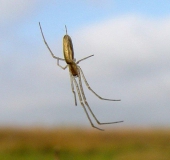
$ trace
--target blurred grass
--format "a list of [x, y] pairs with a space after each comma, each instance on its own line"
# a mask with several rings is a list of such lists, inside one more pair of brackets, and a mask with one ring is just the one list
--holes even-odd
[[25, 129], [5, 128], [0, 128], [0, 160], [55, 160], [55, 155], [59, 155], [60, 160], [83, 160], [87, 159], [94, 160], [154, 160], [170, 160], [170, 130], [166, 129], [125, 129], [107, 130], [103, 132], [93, 129], [93, 130], [61, 128], [56, 129], [30, 128]]

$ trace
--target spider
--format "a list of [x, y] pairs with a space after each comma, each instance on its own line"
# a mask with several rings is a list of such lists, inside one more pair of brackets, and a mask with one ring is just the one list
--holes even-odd
[[[75, 60], [74, 55], [73, 44], [71, 38], [67, 33], [67, 29], [65, 25], [66, 33], [66, 35], [64, 35], [63, 40], [63, 47], [64, 59], [62, 58], [56, 57], [51, 50], [45, 39], [40, 22], [39, 21], [39, 25], [42, 36], [45, 44], [54, 59], [57, 59], [57, 65], [63, 69], [64, 70], [68, 67], [69, 69], [71, 84], [72, 91], [74, 96], [75, 105], [77, 106], [76, 94], [74, 90], [74, 85], [75, 85], [78, 95], [80, 102], [83, 108], [90, 123], [92, 127], [96, 128], [96, 129], [104, 131], [103, 130], [103, 129], [96, 127], [92, 122], [85, 106], [86, 105], [93, 117], [99, 125], [110, 124], [124, 122], [122, 121], [108, 122], [102, 123], [98, 121], [98, 120], [91, 109], [86, 99], [83, 88], [81, 79], [82, 77], [88, 89], [95, 95], [102, 100], [113, 101], [121, 101], [119, 100], [109, 99], [103, 98], [96, 93], [96, 92], [92, 90], [87, 81], [82, 70], [78, 64], [79, 63], [84, 60], [85, 60], [95, 55], [91, 55], [81, 59], [76, 62], [76, 58]], [[68, 64], [64, 67], [59, 64], [59, 60], [64, 61]], [[76, 78], [78, 78], [79, 85], [78, 83], [77, 83]]]

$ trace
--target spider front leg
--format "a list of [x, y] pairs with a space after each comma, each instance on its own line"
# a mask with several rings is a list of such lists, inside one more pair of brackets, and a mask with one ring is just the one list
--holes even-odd
[[82, 75], [84, 81], [88, 89], [99, 98], [102, 100], [115, 101], [122, 101], [120, 100], [109, 99], [103, 98], [96, 93], [96, 92], [92, 90], [85, 77], [81, 68], [78, 66], [79, 69]]
[[80, 74], [78, 75], [79, 81], [80, 91], [81, 91], [83, 99], [85, 103], [93, 117], [99, 125], [111, 124], [123, 122], [123, 121], [108, 122], [101, 123], [96, 117], [90, 107], [86, 99], [82, 85], [81, 76], [79, 71], [78, 73]]
[[74, 94], [75, 104], [77, 106], [76, 94], [75, 94], [73, 81], [72, 75], [69, 69], [70, 76], [71, 86], [73, 94]]
[[75, 78], [75, 76], [74, 78], [71, 74], [71, 76], [75, 84], [78, 94], [81, 105], [82, 105], [88, 119], [92, 127], [102, 131], [104, 131], [104, 130], [99, 128], [95, 126], [94, 125], [91, 120], [89, 115], [86, 109], [82, 99], [80, 90], [77, 82]]

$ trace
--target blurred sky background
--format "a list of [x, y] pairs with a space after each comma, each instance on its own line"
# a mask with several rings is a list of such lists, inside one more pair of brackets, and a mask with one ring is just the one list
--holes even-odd
[[[84, 1], [74, 0], [17, 0], [13, 1], [5, 0], [0, 0], [0, 126], [30, 126], [34, 125], [55, 126], [86, 126], [91, 127], [89, 122], [79, 102], [77, 107], [74, 104], [74, 98], [71, 89], [68, 69], [63, 70], [56, 65], [57, 61], [52, 58], [42, 39], [38, 23], [41, 22], [44, 34], [49, 45], [56, 56], [63, 58], [62, 45], [62, 38], [65, 33], [65, 29], [64, 25], [67, 25], [68, 33], [72, 38], [74, 47], [75, 56], [77, 60], [92, 54], [95, 56], [79, 63], [91, 87], [101, 96], [106, 98], [121, 99], [120, 102], [103, 101], [99, 99], [84, 86], [85, 93], [89, 104], [97, 117], [102, 122], [124, 120], [124, 123], [108, 126], [112, 128], [119, 126], [143, 127], [170, 127], [170, 0], [153, 0], [155, 1], [141, 0], [136, 1], [132, 0], [88, 0]], [[61, 62], [61, 65], [65, 66], [65, 62]]]

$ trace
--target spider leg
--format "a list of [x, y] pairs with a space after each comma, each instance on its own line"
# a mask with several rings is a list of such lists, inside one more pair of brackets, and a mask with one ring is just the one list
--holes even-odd
[[69, 69], [70, 76], [71, 86], [73, 94], [74, 94], [75, 104], [77, 106], [76, 94], [75, 94], [73, 82], [73, 78], [71, 73]]
[[82, 69], [78, 66], [79, 69], [82, 75], [84, 81], [88, 89], [99, 98], [102, 100], [115, 101], [122, 101], [120, 100], [109, 99], [103, 98], [96, 93], [96, 92], [92, 90], [87, 81], [83, 73]]
[[76, 64], [80, 63], [79, 62], [91, 57], [95, 55], [91, 55], [89, 56], [84, 58], [77, 61]]
[[96, 121], [99, 125], [110, 124], [119, 123], [124, 121], [107, 122], [103, 123], [99, 122], [99, 121], [94, 114], [89, 105], [86, 99], [82, 85], [81, 77], [80, 72], [78, 77], [79, 79], [79, 84], [83, 99], [90, 112]]
[[64, 59], [57, 57], [54, 55], [49, 46], [45, 39], [41, 26], [40, 22], [39, 21], [39, 25], [43, 39], [46, 46], [50, 52], [53, 58], [60, 60], [65, 61]]
[[101, 129], [95, 126], [94, 125], [91, 120], [89, 115], [88, 114], [88, 113], [82, 100], [82, 99], [79, 87], [78, 88], [78, 84], [75, 78], [76, 77], [74, 77], [71, 75], [76, 87], [78, 94], [81, 105], [82, 105], [88, 119], [92, 127], [97, 129], [103, 131], [103, 129]]
[[67, 65], [64, 67], [62, 67], [59, 63], [59, 59], [57, 59], [57, 65], [63, 69], [64, 71], [66, 69], [68, 65]]

